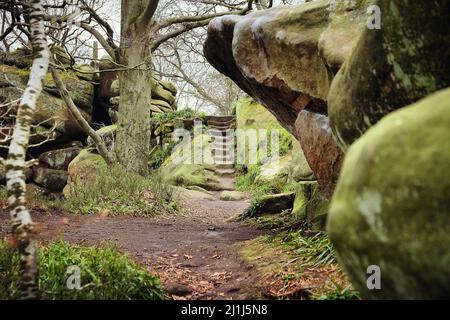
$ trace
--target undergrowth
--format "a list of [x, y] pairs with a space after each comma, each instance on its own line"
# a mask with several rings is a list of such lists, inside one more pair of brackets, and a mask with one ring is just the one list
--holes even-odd
[[[164, 290], [158, 278], [149, 273], [126, 255], [119, 252], [115, 246], [111, 245], [92, 247], [85, 247], [66, 243], [61, 241], [40, 247], [39, 257], [40, 261], [40, 272], [39, 281], [41, 298], [48, 300], [76, 299], [91, 300], [97, 299], [104, 300], [124, 300], [135, 299], [156, 300], [165, 299]], [[18, 290], [19, 272], [19, 257], [16, 249], [5, 242], [0, 240], [0, 299], [16, 299], [20, 296]], [[69, 289], [67, 283], [75, 283], [68, 278], [76, 273], [75, 268], [80, 268], [80, 289]]]
[[299, 231], [280, 232], [274, 236], [262, 236], [246, 243], [241, 249], [241, 253], [246, 260], [256, 264], [264, 279], [271, 281], [267, 294], [270, 298], [285, 299], [358, 299], [359, 295], [352, 287], [337, 262], [334, 250], [327, 235], [323, 232], [308, 236]]
[[195, 111], [189, 108], [185, 108], [185, 109], [162, 113], [156, 115], [152, 117], [152, 123], [157, 124], [165, 124], [173, 122], [174, 120], [183, 119], [191, 119], [196, 118], [200, 120], [202, 120], [205, 116], [205, 114], [201, 112]]
[[163, 182], [161, 177], [155, 172], [151, 177], [146, 178], [127, 172], [125, 173], [119, 166], [111, 166], [109, 167], [99, 167], [92, 178], [77, 181], [65, 200], [64, 207], [68, 212], [85, 214], [92, 213], [102, 213], [110, 215], [126, 214], [150, 216], [163, 213], [171, 213], [177, 210], [177, 205], [173, 198], [172, 189]]
[[[95, 169], [95, 173], [86, 178], [77, 180], [71, 187], [65, 196], [45, 193], [33, 185], [27, 185], [27, 203], [30, 208], [44, 210], [54, 210], [77, 214], [93, 214], [98, 213], [106, 215], [119, 215], [150, 216], [176, 213], [179, 209], [179, 205], [174, 198], [173, 189], [162, 181], [162, 177], [155, 171], [150, 177], [146, 178], [127, 172], [117, 166], [100, 166]], [[6, 187], [0, 187], [0, 200], [5, 206], [7, 202]]]

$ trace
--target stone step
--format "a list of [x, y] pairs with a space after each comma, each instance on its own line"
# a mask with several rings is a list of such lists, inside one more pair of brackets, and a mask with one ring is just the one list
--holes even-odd
[[235, 170], [233, 169], [216, 169], [215, 171], [217, 175], [222, 176], [231, 176], [235, 174]]
[[207, 125], [210, 126], [225, 126], [229, 127], [236, 121], [233, 119], [229, 121], [217, 121], [211, 120], [207, 121]]
[[206, 121], [224, 122], [228, 122], [235, 119], [235, 117], [233, 116], [206, 116]]
[[234, 156], [234, 152], [230, 151], [232, 150], [217, 149], [213, 149], [212, 152], [213, 156], [218, 158], [227, 157], [232, 157]]
[[217, 164], [230, 164], [234, 165], [234, 161], [233, 157], [221, 157], [215, 156], [214, 159], [214, 163]]
[[234, 133], [229, 132], [231, 131], [225, 130], [215, 130], [211, 132], [208, 134], [212, 137], [234, 137]]
[[234, 171], [234, 163], [230, 163], [226, 164], [216, 164], [216, 170], [230, 170]]
[[226, 156], [227, 157], [234, 156], [235, 153], [234, 150], [227, 148], [229, 149], [212, 149], [211, 152], [212, 156], [218, 157], [222, 157]]
[[231, 144], [224, 144], [220, 145], [216, 144], [211, 144], [211, 149], [214, 151], [226, 153], [230, 153], [234, 152], [234, 146]]
[[232, 129], [230, 127], [226, 126], [213, 126], [215, 127], [210, 127], [208, 131], [211, 132], [218, 131], [223, 132], [227, 132], [227, 131], [231, 133], [232, 131]]
[[215, 144], [222, 145], [224, 144], [229, 145], [233, 145], [233, 147], [235, 142], [233, 136], [210, 136], [210, 143]]

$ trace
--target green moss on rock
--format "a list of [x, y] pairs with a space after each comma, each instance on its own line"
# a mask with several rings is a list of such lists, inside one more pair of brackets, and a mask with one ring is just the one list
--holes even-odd
[[365, 28], [361, 38], [351, 56], [338, 73], [334, 80], [328, 96], [328, 111], [332, 129], [342, 148], [346, 149], [368, 129], [389, 113], [419, 100], [436, 91], [450, 86], [450, 51], [442, 47], [450, 42], [450, 31], [448, 21], [450, 13], [450, 2], [444, 1], [378, 0], [374, 3], [382, 9], [382, 27], [379, 31]]
[[[394, 112], [387, 116], [369, 130], [349, 148], [342, 174], [333, 198], [328, 223], [328, 231], [338, 253], [340, 262], [350, 277], [352, 282], [365, 298], [419, 299], [448, 298], [450, 294], [450, 174], [449, 168], [450, 158], [449, 138], [450, 134], [450, 114], [449, 109], [450, 89], [445, 89], [415, 104]], [[382, 289], [370, 291], [366, 286], [367, 268], [371, 265], [378, 265], [381, 269], [381, 277]]]
[[[209, 138], [205, 135], [197, 135], [189, 144], [187, 140], [178, 147], [164, 162], [160, 168], [161, 174], [166, 183], [178, 186], [190, 187], [191, 186], [198, 186], [208, 190], [220, 190], [222, 189], [219, 183], [219, 177], [216, 175], [209, 143]], [[199, 155], [206, 155], [199, 164], [195, 163], [194, 152], [195, 145], [199, 147]]]

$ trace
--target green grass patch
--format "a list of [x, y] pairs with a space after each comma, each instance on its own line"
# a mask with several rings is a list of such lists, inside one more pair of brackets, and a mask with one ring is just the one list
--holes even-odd
[[[49, 194], [34, 185], [27, 185], [27, 199], [28, 207], [33, 209], [61, 211], [74, 214], [93, 214], [147, 216], [164, 215], [177, 213], [181, 207], [174, 198], [173, 189], [163, 181], [161, 176], [156, 172], [147, 178], [127, 172], [117, 166], [98, 165], [93, 173], [77, 181], [70, 190], [66, 197], [56, 194]], [[0, 187], [0, 203], [7, 205], [7, 191], [5, 187]]]
[[[40, 248], [39, 256], [40, 260], [40, 290], [42, 299], [54, 300], [65, 299], [70, 300], [75, 299], [124, 300], [135, 299], [156, 300], [165, 299], [164, 290], [158, 278], [152, 275], [126, 255], [119, 252], [115, 246], [111, 245], [92, 247], [86, 247], [75, 245], [60, 241]], [[19, 258], [17, 250], [0, 240], [0, 299], [19, 299], [18, 285], [19, 275]], [[81, 279], [80, 283], [81, 289], [68, 289], [67, 282], [71, 275], [68, 271], [71, 266], [79, 267]]]
[[173, 192], [171, 188], [163, 182], [161, 176], [155, 171], [151, 177], [146, 178], [127, 172], [117, 166], [100, 166], [96, 170], [92, 177], [81, 179], [75, 183], [70, 193], [65, 200], [62, 208], [69, 212], [86, 214], [93, 213], [102, 213], [110, 215], [128, 214], [142, 216], [152, 216], [163, 213], [173, 213], [178, 210], [178, 205], [173, 198]]
[[166, 124], [174, 122], [176, 120], [190, 119], [194, 119], [196, 118], [200, 120], [204, 119], [206, 115], [205, 114], [201, 112], [195, 111], [189, 108], [185, 108], [185, 109], [168, 112], [163, 113], [154, 115], [151, 120], [152, 120], [152, 123], [157, 124]]

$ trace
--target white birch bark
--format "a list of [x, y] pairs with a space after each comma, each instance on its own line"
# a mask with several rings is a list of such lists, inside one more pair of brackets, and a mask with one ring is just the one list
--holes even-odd
[[20, 254], [20, 266], [21, 276], [20, 287], [21, 297], [25, 299], [35, 299], [39, 297], [39, 289], [38, 285], [39, 273], [38, 248], [35, 238], [34, 225], [26, 205], [26, 188], [24, 170], [26, 163], [26, 150], [29, 143], [30, 129], [37, 100], [42, 90], [42, 83], [47, 71], [49, 63], [49, 52], [44, 27], [44, 13], [41, 0], [27, 0], [26, 2], [30, 7], [30, 21], [34, 58], [27, 87], [22, 95], [6, 163], [6, 173], [9, 205], [12, 223], [13, 236]]

